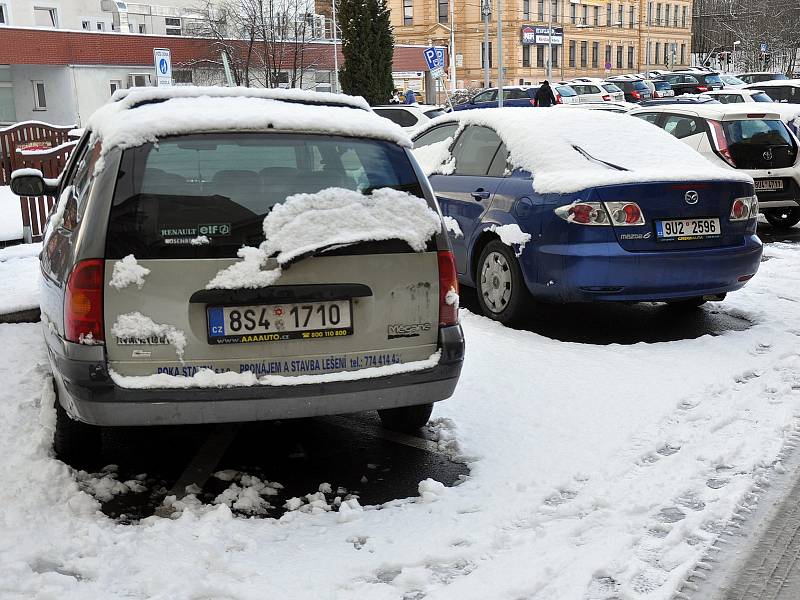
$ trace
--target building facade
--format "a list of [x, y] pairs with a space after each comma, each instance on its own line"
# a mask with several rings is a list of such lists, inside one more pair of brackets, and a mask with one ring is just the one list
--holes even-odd
[[[616, 0], [612, 2], [593, 0], [503, 0], [502, 15], [504, 85], [537, 83], [546, 77], [549, 57], [553, 80], [559, 80], [582, 76], [604, 76], [689, 66], [691, 58], [692, 0], [673, 0], [669, 2], [642, 0]], [[388, 0], [397, 43], [410, 43], [450, 47], [451, 18], [454, 32], [455, 81], [458, 88], [483, 87], [484, 26], [481, 0]], [[489, 40], [490, 85], [496, 85], [498, 78], [497, 27], [497, 0], [490, 1]], [[554, 31], [549, 46], [547, 31]]]

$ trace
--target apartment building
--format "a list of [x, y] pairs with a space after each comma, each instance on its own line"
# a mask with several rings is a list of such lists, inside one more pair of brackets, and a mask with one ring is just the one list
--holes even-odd
[[[545, 78], [549, 60], [553, 80], [565, 79], [577, 76], [601, 76], [685, 66], [691, 62], [692, 0], [661, 2], [645, 0], [503, 0], [502, 19], [504, 81], [506, 85], [535, 83]], [[484, 45], [483, 0], [388, 0], [397, 43], [427, 44], [450, 47], [450, 26], [454, 28], [454, 52], [457, 88], [482, 87], [484, 79], [483, 56], [488, 49], [491, 85], [496, 85], [498, 76], [497, 32], [497, 0], [487, 0], [491, 13], [489, 24], [490, 40], [487, 49]]]

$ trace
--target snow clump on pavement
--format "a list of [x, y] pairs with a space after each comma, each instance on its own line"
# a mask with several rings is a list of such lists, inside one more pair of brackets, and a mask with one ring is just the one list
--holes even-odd
[[147, 489], [141, 482], [144, 476], [122, 482], [118, 480], [117, 471], [118, 469], [116, 465], [107, 465], [100, 473], [89, 473], [82, 470], [76, 471], [75, 476], [79, 486], [82, 490], [90, 494], [102, 502], [108, 502], [118, 495], [126, 494], [130, 492], [143, 492]]
[[140, 290], [144, 285], [146, 276], [151, 272], [150, 269], [144, 267], [138, 264], [134, 254], [129, 254], [114, 264], [111, 278], [109, 282], [110, 286], [120, 290], [125, 288], [134, 283]]
[[137, 312], [119, 314], [111, 329], [112, 334], [116, 337], [121, 338], [147, 339], [152, 338], [164, 338], [175, 347], [178, 358], [182, 360], [187, 340], [184, 332], [172, 325], [155, 323], [151, 318]]

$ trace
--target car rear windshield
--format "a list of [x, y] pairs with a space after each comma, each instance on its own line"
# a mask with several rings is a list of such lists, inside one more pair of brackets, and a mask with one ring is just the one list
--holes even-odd
[[665, 81], [653, 81], [654, 86], [657, 91], [667, 91], [672, 89], [672, 88], [671, 84]]
[[772, 104], [773, 100], [770, 96], [763, 92], [759, 92], [751, 95], [752, 99], [756, 102], [768, 102]]
[[437, 108], [435, 109], [428, 110], [424, 112], [424, 115], [431, 119], [433, 119], [446, 113], [445, 109]]
[[234, 134], [203, 134], [167, 138], [124, 151], [110, 214], [106, 246], [106, 258], [119, 259], [132, 253], [138, 258], [212, 258], [235, 257], [240, 246], [257, 246], [264, 238], [262, 224], [265, 216], [273, 206], [298, 193], [314, 193], [327, 188], [338, 187], [368, 193], [374, 189], [388, 187], [424, 197], [418, 180], [404, 149], [388, 142], [334, 136], [269, 133], [238, 133]]
[[622, 91], [619, 87], [614, 84], [603, 84], [602, 88], [606, 89], [604, 90], [610, 93], [617, 93]]
[[783, 122], [779, 120], [747, 119], [746, 120], [724, 121], [723, 128], [727, 142], [731, 148], [738, 147], [789, 147], [794, 148], [794, 143], [790, 134]]
[[708, 84], [715, 85], [720, 84], [718, 85], [723, 85], [723, 83], [721, 79], [718, 74], [709, 74], [705, 76], [705, 82]]
[[577, 96], [577, 94], [573, 88], [568, 86], [556, 86], [556, 89], [562, 97], [570, 97]]

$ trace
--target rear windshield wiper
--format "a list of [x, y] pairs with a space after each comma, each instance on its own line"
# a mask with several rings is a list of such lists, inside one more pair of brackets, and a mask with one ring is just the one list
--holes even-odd
[[621, 171], [627, 171], [630, 170], [625, 168], [603, 160], [597, 158], [588, 153], [586, 150], [577, 145], [571, 146], [585, 158], [593, 162], [602, 164], [616, 170]]

